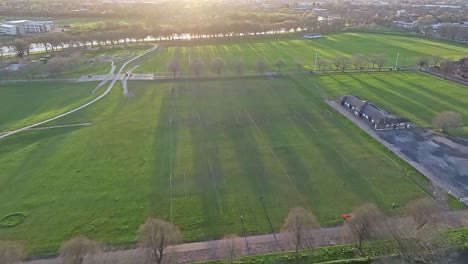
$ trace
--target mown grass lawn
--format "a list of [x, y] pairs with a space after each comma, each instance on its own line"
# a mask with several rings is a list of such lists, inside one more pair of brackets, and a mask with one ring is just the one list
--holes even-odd
[[9, 83], [0, 86], [0, 103], [1, 107], [0, 116], [0, 132], [11, 130], [38, 122], [65, 112], [85, 102], [98, 95], [99, 93], [92, 94], [93, 89], [96, 87], [97, 83], [47, 82], [21, 82], [17, 83]]
[[344, 95], [351, 94], [359, 96], [364, 100], [372, 101], [382, 108], [390, 112], [398, 114], [409, 118], [416, 124], [423, 127], [432, 127], [432, 119], [439, 113], [445, 111], [453, 111], [462, 114], [464, 129], [454, 130], [454, 133], [461, 136], [468, 137], [467, 129], [468, 123], [468, 88], [463, 85], [424, 73], [413, 71], [400, 71], [402, 72], [362, 73], [326, 74], [319, 74], [316, 76], [309, 76], [305, 77], [320, 93], [329, 98], [337, 98]]
[[256, 72], [256, 59], [264, 56], [268, 62], [267, 69], [273, 71], [278, 69], [273, 65], [277, 59], [282, 58], [288, 64], [281, 70], [286, 71], [297, 70], [296, 59], [304, 60], [305, 69], [313, 69], [316, 53], [321, 57], [331, 60], [338, 55], [350, 57], [355, 54], [360, 53], [367, 55], [380, 54], [387, 54], [387, 62], [385, 67], [394, 67], [399, 52], [399, 67], [415, 65], [417, 57], [438, 54], [457, 60], [467, 54], [466, 44], [401, 34], [353, 32], [341, 32], [326, 34], [323, 38], [308, 40], [299, 37], [287, 36], [239, 40], [214, 40], [207, 44], [185, 43], [170, 45], [163, 51], [141, 64], [135, 72], [151, 72], [161, 74], [168, 74], [167, 64], [174, 56], [181, 61], [181, 72], [186, 74], [191, 73], [189, 62], [197, 57], [205, 61], [205, 73], [211, 72], [210, 62], [213, 58], [220, 57], [225, 59], [227, 63], [226, 72], [234, 72], [233, 62], [238, 59], [244, 60], [245, 72]]
[[413, 199], [426, 195], [424, 191], [402, 172], [400, 167], [386, 157], [381, 146], [372, 141], [346, 120], [335, 114], [332, 119], [325, 110], [334, 111], [325, 105], [307, 79], [269, 78], [244, 78], [227, 80], [161, 82], [130, 82], [129, 87], [134, 97], [123, 97], [119, 86], [100, 102], [84, 110], [65, 117], [61, 123], [93, 122], [91, 126], [79, 128], [65, 128], [25, 132], [0, 141], [0, 201], [0, 217], [16, 212], [28, 215], [20, 225], [9, 228], [0, 228], [0, 238], [8, 240], [21, 240], [31, 254], [55, 252], [61, 243], [72, 236], [81, 235], [116, 244], [134, 243], [138, 227], [150, 215], [174, 221], [182, 230], [185, 241], [217, 238], [227, 233], [241, 233], [239, 217], [243, 215], [248, 234], [269, 233], [269, 228], [260, 198], [261, 194], [274, 228], [279, 229], [289, 209], [298, 206], [309, 208], [323, 225], [338, 224], [342, 214], [365, 202], [374, 202], [384, 211], [391, 214], [391, 203], [402, 205]]

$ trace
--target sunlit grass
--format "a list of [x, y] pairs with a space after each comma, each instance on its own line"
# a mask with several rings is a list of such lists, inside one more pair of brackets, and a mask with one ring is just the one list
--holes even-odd
[[206, 65], [205, 72], [210, 72], [209, 64], [212, 59], [218, 57], [224, 58], [228, 64], [227, 72], [234, 72], [232, 65], [235, 60], [242, 59], [245, 63], [245, 71], [250, 72], [256, 72], [255, 63], [258, 57], [265, 57], [268, 62], [268, 70], [276, 70], [273, 63], [280, 58], [285, 59], [287, 66], [282, 70], [286, 71], [297, 70], [296, 59], [303, 59], [305, 68], [314, 69], [314, 60], [316, 55], [330, 60], [339, 55], [350, 57], [354, 54], [359, 53], [370, 55], [383, 53], [387, 55], [387, 61], [386, 68], [395, 66], [397, 56], [399, 52], [399, 67], [415, 65], [416, 59], [420, 56], [430, 56], [434, 54], [440, 54], [447, 58], [457, 59], [467, 54], [466, 46], [460, 43], [437, 40], [408, 35], [396, 34], [342, 32], [327, 35], [323, 38], [310, 40], [290, 36], [286, 37], [268, 38], [261, 40], [243, 40], [223, 41], [219, 44], [192, 44], [188, 43], [169, 47], [143, 63], [137, 71], [142, 72], [167, 73], [167, 63], [173, 57], [180, 58], [183, 73], [190, 73], [189, 61], [196, 58], [204, 59]]
[[[439, 113], [445, 111], [454, 111], [462, 114], [464, 126], [468, 126], [468, 95], [466, 86], [424, 73], [403, 71], [405, 72], [398, 72], [334, 74], [318, 74], [319, 85], [317, 87], [324, 96], [331, 98], [336, 98], [348, 94], [353, 94], [359, 96], [365, 100], [372, 101], [386, 110], [409, 118], [416, 124], [423, 127], [432, 127], [432, 119]], [[458, 134], [467, 136], [462, 129]], [[316, 82], [316, 77], [310, 77], [312, 82]]]
[[[24, 132], [1, 141], [0, 156], [0, 217], [17, 211], [27, 215], [23, 223], [13, 228], [0, 230], [2, 239], [23, 241], [29, 253], [56, 252], [60, 244], [72, 236], [83, 235], [113, 244], [134, 243], [138, 227], [149, 215], [171, 220], [171, 184], [174, 222], [181, 228], [185, 241], [219, 238], [224, 234], [242, 232], [239, 216], [244, 215], [246, 229], [249, 234], [268, 233], [270, 229], [260, 199], [261, 194], [274, 228], [279, 230], [289, 209], [298, 206], [309, 207], [323, 225], [340, 224], [342, 214], [365, 202], [374, 202], [384, 211], [391, 214], [391, 203], [403, 204], [426, 194], [385, 156], [381, 147], [344, 119], [332, 118], [324, 114], [325, 105], [305, 79], [290, 79], [244, 78], [244, 79], [158, 83], [152, 82], [130, 82], [129, 87], [134, 97], [122, 97], [119, 85], [100, 102], [60, 120], [64, 123], [92, 122], [91, 126]], [[169, 181], [172, 163], [172, 185]], [[171, 87], [174, 91], [171, 99]]]
[[96, 87], [97, 83], [92, 82], [90, 83], [52, 82], [29, 82], [23, 83], [22, 82], [15, 84], [6, 84], [0, 87], [0, 103], [2, 110], [0, 113], [0, 132], [17, 128], [38, 122], [65, 112], [85, 102], [98, 95], [100, 93], [91, 94], [92, 90]]

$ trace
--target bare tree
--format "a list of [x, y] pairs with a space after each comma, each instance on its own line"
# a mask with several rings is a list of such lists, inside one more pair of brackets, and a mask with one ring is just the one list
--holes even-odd
[[351, 60], [349, 58], [342, 56], [339, 58], [339, 62], [342, 72], [346, 71], [345, 70], [351, 62]]
[[267, 63], [265, 58], [263, 57], [261, 57], [257, 59], [256, 63], [256, 67], [258, 72], [263, 75], [264, 72], [267, 66]]
[[407, 215], [413, 219], [416, 224], [416, 229], [418, 230], [422, 228], [432, 219], [433, 215], [439, 211], [439, 207], [437, 203], [433, 200], [429, 198], [423, 198], [410, 202], [407, 206], [406, 211]]
[[343, 56], [336, 56], [333, 61], [332, 63], [335, 67], [335, 70], [338, 71], [341, 65], [342, 57]]
[[323, 58], [319, 58], [318, 60], [317, 58], [317, 65], [319, 70], [323, 70], [321, 71], [324, 72], [326, 68], [330, 65], [328, 60], [327, 60]]
[[172, 58], [168, 64], [168, 70], [173, 73], [173, 77], [175, 80], [177, 72], [181, 71], [180, 70], [181, 64], [180, 66], [180, 61], [179, 59], [174, 57], [175, 58]]
[[297, 70], [300, 71], [301, 71], [304, 66], [304, 60], [300, 58], [297, 58], [295, 61], [296, 67], [297, 65]]
[[419, 70], [421, 71], [423, 67], [429, 64], [429, 59], [427, 57], [423, 56], [419, 57], [416, 60], [417, 65], [419, 66]]
[[299, 250], [303, 244], [305, 238], [312, 239], [307, 233], [314, 229], [318, 228], [319, 225], [314, 215], [309, 211], [303, 208], [294, 208], [290, 210], [281, 231], [286, 232], [291, 236], [291, 240], [294, 245], [295, 251], [295, 256], [298, 257], [299, 255]]
[[11, 52], [13, 52], [18, 57], [22, 60], [25, 54], [25, 53], [29, 52], [30, 47], [30, 43], [27, 41], [23, 39], [16, 39], [10, 44], [11, 48]]
[[281, 68], [285, 67], [286, 65], [285, 61], [283, 59], [279, 59], [275, 61], [274, 66], [277, 67], [278, 71], [281, 71]]
[[80, 264], [84, 263], [85, 259], [90, 257], [95, 254], [99, 252], [101, 247], [100, 243], [82, 236], [78, 236], [67, 241], [61, 246], [60, 251], [60, 257], [63, 263], [70, 264]]
[[226, 65], [226, 63], [224, 59], [219, 57], [214, 59], [213, 59], [211, 63], [212, 67], [212, 70], [218, 74], [218, 77], [220, 77], [221, 73], [224, 69]]
[[402, 219], [399, 221], [386, 221], [386, 229], [394, 243], [396, 249], [402, 261], [401, 263], [419, 263], [430, 264], [457, 263], [453, 261], [458, 257], [457, 249], [447, 241], [441, 237], [439, 229], [433, 228], [427, 228], [420, 230], [417, 229], [417, 224], [413, 221], [409, 219]]
[[363, 54], [354, 54], [352, 58], [352, 63], [355, 67], [356, 70], [359, 69], [362, 71], [366, 66], [368, 62], [368, 57]]
[[190, 62], [190, 66], [191, 70], [195, 73], [198, 78], [201, 72], [204, 67], [204, 61], [198, 58], [196, 59], [195, 59]]
[[355, 241], [357, 249], [361, 254], [362, 248], [362, 244], [364, 240], [373, 238], [379, 233], [379, 229], [381, 224], [382, 215], [379, 209], [373, 204], [364, 204], [353, 211], [352, 216], [346, 220], [344, 227], [346, 233], [351, 239]]
[[431, 60], [432, 60], [434, 66], [436, 66], [440, 63], [439, 62], [443, 61], [443, 56], [438, 54], [435, 54], [431, 56]]
[[24, 253], [23, 249], [20, 245], [15, 242], [9, 241], [0, 241], [0, 263], [5, 264], [12, 264], [16, 263], [20, 261], [24, 258]]
[[240, 59], [238, 59], [234, 61], [233, 65], [235, 70], [237, 74], [241, 75], [243, 73], [244, 69], [244, 62]]
[[155, 261], [157, 264], [161, 264], [167, 247], [179, 243], [181, 236], [180, 230], [176, 226], [172, 224], [156, 218], [149, 218], [144, 224], [139, 227], [138, 234], [138, 239], [139, 245], [148, 255], [151, 261]]
[[462, 119], [460, 114], [456, 112], [450, 111], [446, 111], [439, 113], [432, 121], [432, 123], [434, 127], [442, 129], [443, 132], [448, 133], [448, 129], [461, 126], [462, 120]]
[[242, 239], [238, 236], [234, 234], [231, 234], [224, 236], [222, 240], [220, 242], [220, 250], [221, 250], [220, 254], [223, 259], [225, 259], [228, 264], [230, 264], [234, 263], [234, 259], [242, 255], [242, 254], [244, 250], [244, 244]]
[[387, 60], [386, 55], [384, 54], [377, 54], [372, 57], [371, 61], [373, 64], [373, 69], [374, 67], [374, 63], [378, 68], [380, 72], [381, 70], [381, 69], [385, 64]]
[[456, 71], [458, 67], [457, 66], [454, 62], [450, 61], [442, 61], [440, 65], [440, 72], [444, 74], [444, 78], [447, 78], [447, 75], [452, 74]]

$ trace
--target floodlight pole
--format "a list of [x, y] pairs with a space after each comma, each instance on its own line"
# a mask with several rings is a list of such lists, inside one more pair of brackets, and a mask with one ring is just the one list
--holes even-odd
[[241, 214], [240, 219], [243, 230], [244, 237], [248, 253], [249, 254], [250, 254], [250, 250], [246, 234], [246, 232], [244, 224], [244, 219], [242, 215]]
[[316, 52], [315, 56], [314, 67], [314, 74], [316, 72], [317, 62], [318, 57], [318, 53]]
[[398, 52], [397, 54], [395, 66], [395, 70], [397, 70], [398, 66], [399, 58], [400, 53]]
[[274, 237], [276, 243], [278, 243], [276, 236], [276, 235], [273, 228], [268, 214], [265, 206], [263, 200], [263, 195], [260, 196], [260, 197], [263, 208], [265, 212], [265, 214], [267, 218], [267, 220], [269, 224], [271, 231]]

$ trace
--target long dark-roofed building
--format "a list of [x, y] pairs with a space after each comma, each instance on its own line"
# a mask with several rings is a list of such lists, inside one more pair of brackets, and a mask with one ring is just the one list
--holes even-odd
[[356, 96], [351, 95], [347, 95], [340, 98], [340, 104], [349, 109], [357, 116], [364, 119], [369, 122], [372, 127], [377, 130], [404, 129], [411, 128], [411, 121], [407, 118], [391, 114], [379, 108], [372, 103], [364, 100]]

